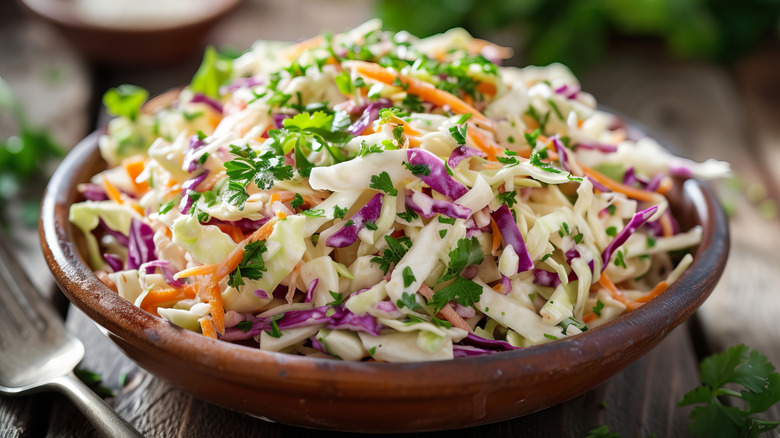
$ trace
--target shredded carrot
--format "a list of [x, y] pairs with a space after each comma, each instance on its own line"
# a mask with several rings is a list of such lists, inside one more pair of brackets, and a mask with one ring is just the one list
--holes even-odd
[[244, 235], [242, 230], [237, 226], [225, 223], [218, 223], [214, 224], [224, 233], [231, 237], [231, 238], [235, 243], [239, 243], [244, 239]]
[[102, 174], [102, 181], [103, 181], [106, 193], [109, 199], [121, 205], [124, 201], [119, 190], [110, 183], [106, 177]]
[[665, 281], [661, 281], [646, 295], [633, 301], [639, 303], [646, 303], [659, 295], [667, 289], [668, 285]]
[[603, 287], [607, 289], [610, 294], [612, 298], [624, 304], [628, 307], [630, 301], [622, 294], [611, 280], [607, 275], [606, 272], [602, 272], [599, 282]]
[[144, 193], [149, 190], [149, 186], [146, 181], [139, 183], [136, 181], [138, 177], [143, 171], [145, 167], [145, 159], [139, 155], [137, 156], [131, 157], [123, 161], [122, 165], [124, 168], [135, 188], [138, 193]]
[[669, 237], [674, 235], [674, 230], [672, 225], [671, 220], [668, 214], [664, 214], [658, 219], [661, 225], [662, 231], [664, 237]]
[[491, 217], [490, 223], [492, 234], [492, 254], [497, 254], [497, 250], [499, 249], [501, 241], [501, 235], [494, 219]]
[[496, 161], [496, 156], [500, 149], [496, 143], [478, 130], [473, 125], [469, 124], [472, 129], [467, 129], [467, 137], [469, 141], [475, 145], [487, 155], [487, 160]]
[[613, 191], [622, 193], [630, 198], [645, 201], [654, 201], [657, 197], [656, 193], [625, 185], [621, 183], [617, 182], [597, 171], [581, 164], [579, 164], [585, 175], [589, 176], [606, 187]]
[[217, 340], [217, 335], [215, 329], [214, 324], [211, 319], [207, 318], [208, 317], [204, 317], [199, 319], [199, 323], [200, 323], [203, 335]]
[[271, 205], [275, 202], [281, 202], [281, 195], [280, 197], [279, 193], [273, 193], [270, 198], [269, 203], [269, 205]]
[[[451, 323], [455, 327], [460, 328], [470, 333], [472, 332], [472, 329], [454, 309], [451, 304], [447, 303], [436, 316], [443, 319], [444, 319]], [[418, 292], [428, 299], [432, 299], [434, 292], [426, 283], [422, 283]]]
[[669, 177], [664, 177], [661, 181], [657, 189], [656, 188], [656, 192], [662, 194], [666, 194], [670, 191], [674, 184], [673, 180]]
[[278, 220], [270, 220], [243, 240], [214, 270], [207, 281], [201, 287], [201, 293], [209, 293], [204, 291], [214, 287], [224, 278], [236, 269], [243, 258], [244, 251], [244, 247], [249, 243], [260, 240], [265, 240], [269, 237], [273, 230], [274, 226]]
[[173, 276], [177, 279], [196, 276], [201, 275], [210, 275], [216, 272], [216, 271], [220, 264], [212, 264], [210, 265], [204, 265], [198, 266], [180, 271]]
[[285, 298], [288, 304], [291, 304], [296, 290], [297, 290], [297, 286], [300, 269], [303, 263], [300, 260], [293, 269], [290, 275], [288, 286], [288, 290]]
[[511, 58], [514, 54], [513, 49], [506, 47], [500, 46], [486, 40], [476, 38], [471, 40], [468, 47], [469, 53], [474, 55], [478, 54], [482, 54], [485, 49], [489, 48], [495, 51], [494, 55], [501, 59], [507, 59]]
[[293, 59], [299, 57], [304, 51], [316, 48], [322, 44], [324, 40], [323, 35], [318, 35], [313, 37], [299, 42], [287, 48], [283, 51], [283, 55], [288, 59]]
[[480, 82], [476, 87], [477, 91], [484, 95], [494, 96], [496, 94], [497, 90], [496, 85], [490, 82]]
[[209, 310], [212, 318], [215, 331], [220, 334], [224, 334], [225, 330], [225, 312], [220, 290], [219, 285], [215, 285], [208, 289], [208, 293], [206, 299], [209, 305]]
[[587, 324], [593, 321], [599, 317], [594, 313], [588, 313], [583, 316], [583, 322]]
[[398, 73], [374, 63], [362, 61], [353, 61], [357, 72], [364, 76], [392, 86], [397, 79], [405, 88], [407, 93], [419, 96], [423, 100], [427, 101], [439, 106], [449, 106], [450, 109], [457, 114], [464, 114], [471, 113], [473, 118], [489, 126], [493, 126], [493, 122], [476, 109], [459, 98], [446, 91], [436, 88], [433, 84]]

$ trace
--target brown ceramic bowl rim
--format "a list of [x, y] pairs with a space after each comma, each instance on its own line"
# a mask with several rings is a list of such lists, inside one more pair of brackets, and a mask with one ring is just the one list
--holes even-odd
[[[233, 381], [252, 379], [252, 384], [265, 388], [305, 393], [316, 388], [323, 398], [336, 395], [370, 399], [383, 392], [391, 399], [433, 399], [458, 394], [488, 392], [522, 379], [555, 373], [576, 374], [579, 367], [598, 361], [621, 361], [639, 344], [655, 345], [669, 332], [688, 318], [706, 299], [725, 266], [729, 245], [727, 219], [710, 187], [696, 180], [685, 180], [684, 189], [703, 229], [702, 241], [696, 251], [692, 265], [668, 290], [638, 309], [607, 324], [578, 335], [525, 349], [437, 362], [403, 363], [351, 362], [329, 359], [304, 357], [260, 350], [207, 338], [197, 333], [180, 328], [137, 307], [122, 298], [101, 283], [79, 255], [73, 239], [74, 232], [68, 220], [68, 208], [77, 198], [76, 184], [87, 181], [99, 159], [97, 141], [102, 132], [98, 131], [87, 137], [70, 152], [52, 177], [42, 202], [40, 232], [44, 254], [57, 282], [71, 301], [112, 335], [138, 347], [154, 349], [155, 353], [175, 361], [185, 361], [202, 373], [222, 373], [222, 378]], [[458, 382], [452, 382], [452, 375], [460, 376]]]

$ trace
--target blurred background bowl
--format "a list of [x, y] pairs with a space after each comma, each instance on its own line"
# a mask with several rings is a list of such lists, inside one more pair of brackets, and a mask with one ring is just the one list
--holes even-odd
[[[24, 9], [56, 27], [71, 43], [74, 47], [90, 60], [99, 64], [118, 66], [128, 66], [172, 64], [182, 60], [202, 50], [210, 30], [233, 11], [243, 0], [214, 0], [202, 1], [172, 0], [158, 2], [155, 10], [153, 0], [140, 0], [134, 4], [127, 0], [118, 1], [86, 0], [18, 0]], [[149, 7], [137, 7], [144, 2]]]

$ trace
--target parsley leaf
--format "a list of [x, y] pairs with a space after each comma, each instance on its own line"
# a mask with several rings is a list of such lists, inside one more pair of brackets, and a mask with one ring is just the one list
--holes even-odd
[[215, 98], [219, 97], [219, 89], [230, 77], [232, 73], [232, 63], [230, 59], [218, 53], [216, 49], [212, 46], [208, 46], [205, 51], [203, 60], [199, 68], [193, 77], [190, 84], [190, 89], [194, 92], [201, 93], [209, 97]]
[[516, 199], [517, 195], [517, 191], [507, 192], [499, 193], [496, 197], [501, 203], [507, 205], [511, 209], [517, 201]]
[[387, 243], [389, 248], [384, 249], [382, 256], [375, 256], [370, 261], [379, 265], [386, 275], [391, 266], [398, 263], [412, 246], [412, 240], [405, 236], [397, 238], [397, 239], [387, 235], [383, 237]]
[[344, 208], [340, 207], [336, 204], [333, 209], [333, 215], [335, 219], [343, 219], [345, 216], [348, 210], [348, 208]]
[[[761, 433], [776, 428], [780, 422], [760, 419], [752, 416], [767, 410], [780, 401], [780, 377], [775, 368], [759, 351], [751, 350], [746, 345], [737, 345], [722, 353], [705, 358], [700, 365], [702, 385], [685, 394], [678, 406], [697, 405], [690, 413], [689, 431], [694, 435], [703, 436], [757, 436]], [[744, 401], [744, 409], [724, 405], [718, 398], [724, 396], [738, 398]], [[731, 385], [740, 385], [745, 389], [737, 392]], [[723, 386], [727, 384], [732, 384], [727, 388]]]
[[263, 277], [263, 272], [267, 271], [262, 255], [267, 249], [265, 241], [256, 241], [246, 244], [241, 261], [234, 271], [231, 272], [229, 276], [228, 285], [236, 288], [244, 284], [243, 278], [254, 280], [259, 279]]
[[406, 211], [401, 213], [397, 213], [397, 216], [407, 222], [411, 222], [413, 220], [418, 218], [420, 216], [413, 210], [410, 209]]
[[385, 170], [378, 175], [372, 175], [371, 180], [369, 187], [377, 190], [382, 191], [392, 196], [397, 196], [399, 191], [394, 187], [389, 175]]
[[467, 131], [467, 125], [458, 125], [452, 126], [449, 130], [451, 135], [456, 141], [459, 145], [463, 145], [466, 143]]
[[601, 317], [601, 312], [604, 308], [605, 307], [604, 303], [599, 300], [598, 300], [596, 304], [592, 309], [592, 311], [596, 316]]
[[164, 215], [166, 214], [173, 208], [175, 201], [169, 201], [161, 206], [159, 212], [160, 215]]
[[408, 288], [410, 286], [416, 281], [416, 278], [410, 266], [406, 266], [403, 271], [402, 273], [404, 285], [404, 288]]
[[[294, 175], [292, 167], [284, 163], [284, 158], [276, 155], [269, 151], [259, 155], [252, 148], [232, 145], [231, 152], [236, 158], [225, 163], [226, 173], [230, 181], [228, 187], [229, 191], [242, 191], [246, 194], [246, 185], [254, 182], [260, 190], [266, 190], [272, 188], [275, 181], [287, 180], [292, 179]], [[237, 200], [242, 202], [235, 202], [232, 196], [231, 201], [238, 205], [242, 210], [247, 197], [239, 196]], [[232, 187], [230, 183], [235, 183]]]
[[426, 164], [410, 164], [406, 162], [401, 163], [414, 175], [417, 176], [421, 175], [425, 176], [429, 176], [431, 172], [430, 166]]
[[411, 310], [418, 310], [421, 306], [416, 300], [416, 293], [403, 292], [401, 299], [397, 300], [396, 305], [399, 309], [407, 307]]
[[446, 272], [439, 280], [440, 283], [456, 278], [465, 267], [481, 263], [484, 258], [484, 254], [480, 245], [476, 237], [472, 237], [471, 239], [467, 238], [460, 239], [457, 243], [457, 247], [449, 253], [450, 260]]
[[450, 285], [434, 293], [432, 303], [435, 309], [434, 314], [439, 312], [445, 305], [451, 301], [455, 301], [465, 307], [472, 306], [480, 297], [482, 293], [482, 286], [468, 279], [458, 276]]
[[326, 304], [328, 306], [339, 306], [343, 304], [344, 297], [341, 293], [337, 292], [329, 291], [329, 293], [334, 300]]
[[[533, 105], [529, 105], [529, 109], [524, 113], [532, 118], [538, 123], [540, 131], [544, 132], [546, 127], [546, 123], [549, 121], [550, 111], [543, 115], [539, 113]], [[534, 146], [532, 143], [532, 149]]]
[[118, 116], [124, 117], [134, 122], [140, 110], [140, 108], [150, 95], [146, 89], [132, 85], [124, 84], [114, 88], [109, 89], [103, 96], [103, 103], [109, 113]]
[[304, 201], [300, 193], [296, 193], [292, 201], [291, 202], [291, 207], [295, 210], [299, 208], [304, 202]]

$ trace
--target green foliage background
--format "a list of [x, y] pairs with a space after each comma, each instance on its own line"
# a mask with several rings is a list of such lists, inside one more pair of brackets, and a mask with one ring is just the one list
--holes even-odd
[[566, 63], [576, 71], [585, 69], [600, 60], [606, 52], [609, 38], [613, 36], [648, 37], [662, 40], [673, 53], [679, 56], [729, 63], [748, 53], [763, 38], [777, 36], [780, 19], [780, 0], [424, 0], [379, 0], [376, 11], [390, 30], [405, 30], [422, 37], [442, 32], [453, 27], [464, 27], [475, 35], [485, 37], [500, 32], [516, 32], [525, 43], [524, 51], [530, 64], [545, 65], [555, 61]]

